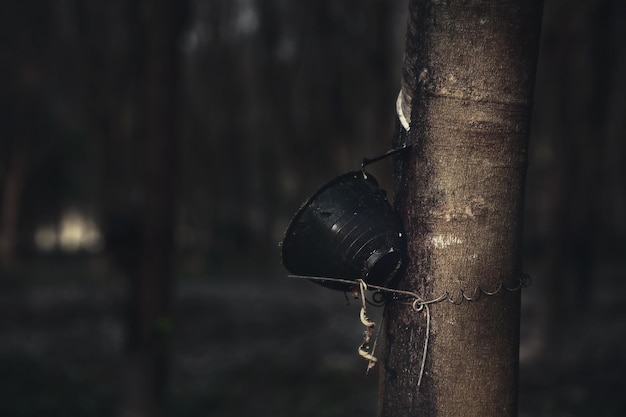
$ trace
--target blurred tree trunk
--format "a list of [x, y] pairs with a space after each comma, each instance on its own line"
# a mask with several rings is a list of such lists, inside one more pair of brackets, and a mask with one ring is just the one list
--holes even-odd
[[1, 215], [0, 224], [0, 266], [8, 270], [12, 269], [16, 263], [19, 232], [19, 215], [23, 189], [26, 177], [27, 159], [27, 153], [22, 144], [15, 140], [8, 157], [8, 168], [4, 175], [4, 183], [0, 190], [2, 190], [2, 195], [0, 200], [2, 204], [0, 211]]
[[[457, 300], [461, 289], [470, 297], [477, 287], [493, 292], [503, 282], [512, 289], [521, 277], [521, 240], [524, 184], [527, 162], [527, 145], [542, 8], [541, 0], [514, 0], [505, 2], [489, 0], [467, 2], [411, 0], [409, 7], [409, 20], [403, 76], [404, 113], [410, 121], [410, 131], [399, 128], [395, 146], [407, 141], [413, 144], [410, 153], [397, 158], [395, 166], [395, 201], [406, 229], [410, 262], [400, 287], [419, 293], [426, 300], [433, 300], [448, 291]], [[380, 417], [439, 416], [517, 416], [520, 291], [503, 291], [493, 296], [483, 295], [479, 300], [458, 305], [443, 301], [417, 311], [404, 302], [390, 302], [387, 307], [385, 341], [379, 407]], [[423, 378], [418, 386], [425, 349], [427, 354]]]
[[141, 179], [138, 209], [139, 220], [136, 268], [131, 269], [129, 345], [130, 353], [128, 393], [129, 400], [122, 411], [123, 415], [154, 417], [165, 415], [169, 362], [169, 348], [172, 326], [170, 307], [172, 289], [173, 233], [175, 219], [177, 167], [177, 113], [179, 101], [179, 42], [188, 11], [188, 1], [164, 0], [155, 1], [139, 0], [132, 3], [133, 27], [136, 46], [131, 63], [136, 65], [137, 96], [135, 102], [137, 122], [135, 133], [135, 159]]

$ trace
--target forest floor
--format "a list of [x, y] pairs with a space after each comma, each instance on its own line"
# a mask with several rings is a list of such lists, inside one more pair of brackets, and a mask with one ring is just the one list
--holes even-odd
[[[376, 416], [378, 370], [365, 374], [366, 362], [355, 352], [362, 340], [363, 328], [358, 319], [359, 305], [354, 299], [348, 305], [343, 294], [303, 281], [276, 276], [272, 278], [253, 277], [180, 279], [175, 292], [171, 385], [171, 416], [270, 416], [274, 417], [353, 416]], [[114, 416], [123, 394], [124, 342], [123, 314], [126, 294], [122, 280], [85, 278], [71, 272], [62, 279], [13, 280], [2, 282], [0, 293], [0, 416]], [[520, 416], [626, 416], [626, 354], [626, 311], [623, 300], [626, 284], [621, 272], [608, 270], [597, 281], [586, 306], [567, 311], [552, 328], [545, 321], [547, 310], [543, 286], [537, 280], [523, 292], [522, 339], [520, 350]], [[371, 307], [367, 313], [377, 320], [381, 309]]]

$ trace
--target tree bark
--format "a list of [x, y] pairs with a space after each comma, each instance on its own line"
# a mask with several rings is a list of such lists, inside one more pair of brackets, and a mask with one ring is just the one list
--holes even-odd
[[[394, 166], [395, 203], [407, 233], [409, 263], [399, 288], [419, 293], [422, 300], [435, 300], [447, 292], [455, 300], [476, 295], [477, 288], [492, 292], [502, 284], [514, 289], [522, 278], [521, 245], [524, 183], [527, 163], [527, 145], [542, 8], [541, 0], [479, 1], [410, 1], [400, 111], [410, 122], [410, 131], [399, 125], [394, 147], [409, 141], [413, 146], [410, 151], [396, 158]], [[517, 416], [517, 404], [520, 292], [503, 290], [492, 296], [484, 294], [476, 300], [454, 304], [444, 300], [419, 309], [403, 300], [391, 301], [386, 306], [384, 353], [380, 379], [379, 417], [435, 416]]]

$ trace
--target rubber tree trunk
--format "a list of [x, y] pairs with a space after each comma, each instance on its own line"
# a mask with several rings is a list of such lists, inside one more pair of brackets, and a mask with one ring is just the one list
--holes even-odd
[[[542, 8], [540, 0], [425, 1], [411, 0], [401, 95], [399, 101], [399, 112], [411, 123], [408, 131], [399, 126], [395, 147], [407, 142], [414, 144], [410, 151], [396, 158], [394, 168], [395, 203], [405, 226], [410, 262], [399, 288], [417, 292], [423, 300], [434, 300], [448, 292], [453, 299], [459, 300], [461, 290], [470, 298], [478, 288], [491, 292], [503, 283], [510, 288], [517, 286], [521, 277], [521, 248], [524, 185], [527, 163], [527, 147]], [[484, 294], [477, 300], [453, 304], [446, 299], [419, 310], [405, 300], [387, 302], [384, 349], [379, 402], [379, 417], [438, 416], [515, 416], [517, 412], [520, 291], [503, 291], [491, 296]]]

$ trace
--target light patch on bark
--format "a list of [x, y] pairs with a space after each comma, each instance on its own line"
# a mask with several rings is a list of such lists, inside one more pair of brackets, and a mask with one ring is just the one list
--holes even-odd
[[434, 247], [438, 249], [442, 249], [455, 244], [462, 244], [463, 240], [459, 237], [455, 235], [451, 234], [446, 234], [444, 235], [438, 235], [434, 236], [431, 240]]
[[454, 220], [472, 220], [476, 218], [485, 216], [488, 211], [484, 197], [478, 196], [460, 205], [447, 204], [439, 210], [432, 210], [430, 214], [436, 218], [441, 218], [448, 222]]

